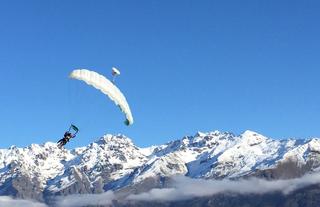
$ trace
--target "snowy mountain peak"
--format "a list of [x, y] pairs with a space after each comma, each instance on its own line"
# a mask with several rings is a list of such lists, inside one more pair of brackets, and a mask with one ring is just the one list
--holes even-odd
[[199, 131], [193, 136], [196, 137], [202, 137], [207, 135], [207, 134]]
[[127, 137], [123, 135], [115, 135], [107, 134], [102, 137], [98, 140], [88, 145], [86, 149], [80, 148], [76, 150], [81, 153], [82, 151], [86, 152], [93, 151], [93, 153], [104, 153], [102, 154], [109, 153], [117, 153], [115, 152], [127, 154], [125, 153], [127, 152], [134, 151], [138, 151], [138, 148], [133, 144], [132, 140]]
[[100, 145], [114, 145], [121, 144], [133, 146], [134, 145], [131, 139], [125, 136], [120, 134], [116, 135], [107, 134], [105, 135], [97, 141], [95, 143], [99, 144]]
[[253, 131], [247, 130], [245, 132], [240, 135], [242, 142], [249, 144], [250, 146], [254, 145], [259, 144], [268, 140], [268, 138], [264, 136]]
[[244, 131], [241, 135], [243, 137], [258, 137], [256, 136], [260, 137], [264, 137], [264, 136], [254, 131], [248, 130]]

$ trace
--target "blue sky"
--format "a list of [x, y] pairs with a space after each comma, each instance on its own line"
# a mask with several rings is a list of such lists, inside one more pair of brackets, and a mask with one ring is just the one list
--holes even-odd
[[[320, 87], [319, 83], [320, 71], [320, 26], [320, 2], [315, 0], [305, 1], [286, 0], [253, 1], [198, 1], [194, 0], [160, 1], [151, 0], [127, 1], [1, 1], [0, 10], [0, 53], [1, 89], [0, 104], [1, 148], [13, 145], [22, 146], [49, 141], [57, 141], [71, 122], [77, 124], [82, 131], [76, 139], [69, 143], [68, 148], [86, 145], [106, 133], [121, 133], [130, 137], [139, 147], [162, 143], [201, 131], [219, 130], [240, 133], [247, 129], [253, 130], [273, 138], [306, 137], [320, 137]], [[108, 98], [82, 82], [69, 79], [68, 74], [75, 68], [89, 68], [110, 77], [110, 70], [112, 66], [118, 67], [123, 74], [117, 79], [117, 84], [126, 96], [135, 119], [134, 125], [128, 127], [123, 124], [124, 117]]]

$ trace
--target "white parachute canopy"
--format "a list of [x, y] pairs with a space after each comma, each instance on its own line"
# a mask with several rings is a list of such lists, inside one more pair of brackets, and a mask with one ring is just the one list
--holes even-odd
[[71, 78], [84, 81], [86, 83], [94, 87], [99, 90], [106, 95], [118, 106], [125, 115], [126, 117], [125, 125], [129, 125], [133, 124], [133, 119], [130, 108], [125, 97], [119, 89], [110, 81], [105, 77], [101, 75], [96, 72], [85, 69], [78, 69], [71, 72], [70, 77]]
[[113, 67], [112, 68], [112, 74], [113, 76], [117, 76], [120, 75], [120, 72], [117, 68]]
[[113, 77], [112, 82], [115, 83], [115, 79], [117, 75], [118, 77], [120, 74], [120, 72], [117, 68], [113, 67], [112, 68], [112, 75]]

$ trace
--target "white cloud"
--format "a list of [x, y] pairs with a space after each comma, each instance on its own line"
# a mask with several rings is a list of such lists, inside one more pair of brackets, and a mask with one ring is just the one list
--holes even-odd
[[[189, 199], [193, 197], [198, 197], [215, 195], [215, 194], [228, 192], [242, 194], [262, 194], [270, 192], [281, 192], [284, 194], [288, 194], [293, 191], [307, 186], [320, 183], [320, 173], [316, 173], [314, 174], [309, 174], [302, 177], [293, 179], [268, 181], [263, 179], [254, 178], [246, 179], [241, 179], [236, 181], [226, 180], [214, 180], [194, 179], [183, 176], [179, 176], [173, 177], [173, 184], [171, 188], [166, 188], [160, 189], [156, 188], [144, 193], [136, 194], [131, 194], [124, 199], [123, 197], [119, 198], [111, 191], [100, 194], [80, 194], [56, 197], [55, 202], [55, 206], [60, 207], [78, 207], [92, 205], [111, 205], [113, 200], [148, 201], [171, 201]], [[16, 199], [6, 196], [0, 196], [0, 207], [47, 207], [45, 204], [33, 201]]]
[[115, 197], [114, 193], [111, 191], [109, 191], [104, 193], [98, 194], [78, 194], [66, 196], [60, 196], [56, 198], [56, 203], [55, 201], [56, 206], [61, 207], [78, 207], [92, 205], [106, 205], [111, 204]]
[[247, 179], [243, 179], [235, 181], [227, 180], [215, 180], [193, 179], [187, 177], [181, 176], [174, 177], [174, 182], [172, 188], [157, 189], [153, 189], [145, 193], [138, 194], [134, 195], [130, 195], [126, 198], [129, 200], [139, 200], [150, 201], [154, 200], [163, 201], [168, 201], [188, 199], [194, 197], [208, 196], [220, 193], [229, 192], [241, 194], [261, 194], [278, 191], [284, 194], [288, 194], [293, 191], [306, 186], [320, 183], [320, 172], [315, 174], [309, 174], [299, 178], [284, 180], [279, 180], [269, 181], [262, 179], [255, 178]]
[[47, 207], [47, 205], [45, 204], [34, 201], [28, 200], [14, 199], [8, 196], [0, 196], [0, 207]]

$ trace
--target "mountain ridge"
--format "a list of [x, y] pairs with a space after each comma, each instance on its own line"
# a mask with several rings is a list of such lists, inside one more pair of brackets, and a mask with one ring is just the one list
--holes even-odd
[[[120, 134], [116, 135], [108, 134], [84, 147], [79, 147], [71, 150], [58, 148], [55, 143], [49, 142], [40, 145], [35, 143], [23, 148], [12, 146], [7, 149], [0, 149], [0, 195], [7, 195], [19, 198], [29, 198], [41, 201], [46, 201], [47, 197], [59, 195], [102, 193], [109, 190], [118, 191], [143, 183], [150, 179], [170, 177], [177, 175], [183, 175], [191, 178], [216, 179], [235, 179], [253, 176], [269, 179], [283, 179], [299, 177], [307, 173], [320, 171], [320, 138], [314, 138], [299, 140], [292, 139], [282, 140], [271, 139], [253, 131], [248, 130], [238, 136], [228, 132], [215, 131], [204, 133], [199, 131], [193, 136], [187, 136], [161, 145], [144, 148], [137, 147], [130, 138]], [[290, 168], [293, 173], [288, 173], [285, 168]]]

